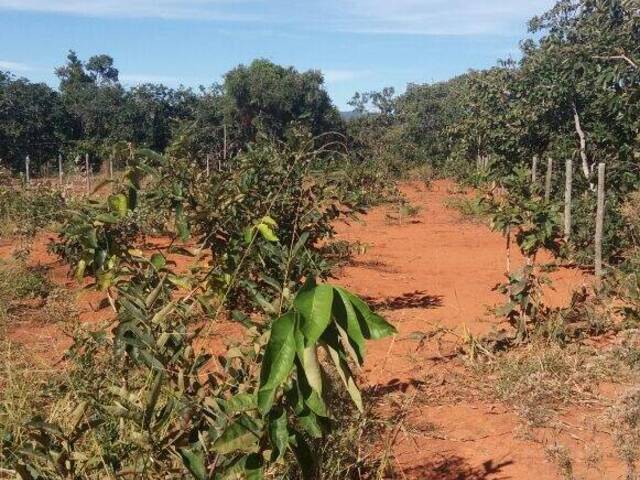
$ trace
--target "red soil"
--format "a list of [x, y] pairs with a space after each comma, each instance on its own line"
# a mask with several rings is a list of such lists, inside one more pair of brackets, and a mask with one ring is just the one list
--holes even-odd
[[[465, 371], [461, 361], [452, 358], [461, 340], [452, 335], [441, 342], [431, 339], [420, 346], [418, 332], [429, 332], [441, 325], [463, 337], [465, 328], [473, 334], [485, 334], [499, 323], [487, 310], [500, 302], [501, 296], [491, 288], [504, 279], [505, 265], [505, 243], [502, 237], [483, 225], [465, 221], [456, 211], [446, 208], [444, 204], [454, 186], [451, 182], [439, 181], [429, 191], [417, 184], [404, 185], [402, 190], [411, 204], [421, 208], [420, 213], [401, 224], [390, 225], [388, 215], [394, 211], [387, 207], [375, 208], [360, 223], [339, 226], [339, 238], [368, 244], [367, 252], [343, 270], [336, 282], [368, 298], [400, 332], [395, 339], [371, 344], [364, 375], [372, 391], [405, 392], [397, 401], [404, 402], [406, 417], [398, 427], [394, 452], [401, 478], [430, 480], [529, 479], [533, 480], [562, 478], [556, 466], [547, 459], [542, 443], [552, 444], [557, 441], [570, 448], [577, 477], [587, 479], [618, 478], [623, 472], [612, 451], [610, 438], [581, 427], [594, 410], [575, 409], [563, 420], [577, 428], [564, 427], [563, 432], [538, 429], [535, 440], [524, 439], [518, 430], [518, 417], [505, 406], [490, 402], [481, 396], [456, 399], [453, 373]], [[546, 292], [546, 302], [556, 306], [567, 304], [573, 291], [590, 280], [582, 271], [574, 269], [562, 269], [552, 275], [555, 291]], [[589, 448], [602, 442], [600, 468], [587, 467], [585, 459]], [[514, 267], [523, 261], [515, 258]], [[439, 397], [446, 390], [446, 398]]]
[[[365, 297], [399, 329], [399, 335], [394, 339], [372, 343], [363, 375], [370, 395], [385, 393], [403, 408], [404, 416], [386, 442], [392, 442], [398, 478], [429, 480], [557, 479], [561, 476], [545, 454], [543, 443], [558, 441], [570, 448], [578, 479], [622, 478], [623, 471], [612, 451], [610, 436], [594, 432], [587, 427], [589, 417], [598, 414], [584, 408], [576, 408], [562, 417], [566, 426], [562, 430], [538, 429], [533, 439], [520, 435], [518, 418], [507, 406], [487, 400], [485, 394], [455, 396], [456, 384], [465, 372], [461, 359], [454, 357], [466, 329], [474, 335], [483, 334], [500, 325], [486, 309], [500, 302], [502, 297], [491, 288], [504, 279], [505, 261], [504, 239], [483, 225], [469, 222], [443, 204], [455, 185], [441, 180], [429, 190], [416, 184], [405, 184], [402, 189], [408, 200], [422, 209], [416, 217], [407, 219], [400, 224], [389, 219], [392, 207], [376, 207], [358, 223], [337, 226], [340, 238], [368, 245], [367, 251], [342, 271], [335, 283], [343, 285]], [[110, 309], [98, 307], [100, 294], [78, 288], [68, 276], [68, 269], [46, 251], [46, 235], [37, 239], [30, 263], [49, 266], [53, 280], [77, 291], [82, 321], [93, 322], [111, 317]], [[10, 337], [50, 363], [60, 358], [70, 341], [57, 325], [24, 325], [12, 327]], [[555, 305], [567, 304], [572, 291], [590, 280], [581, 270], [562, 269], [553, 275], [555, 291], [547, 292], [547, 300]], [[597, 468], [587, 467], [586, 457], [590, 447], [600, 444], [602, 457]], [[419, 332], [431, 332], [437, 327], [444, 327], [452, 332], [440, 340], [429, 338], [421, 343]], [[225, 341], [224, 325], [214, 329], [211, 345], [219, 349]], [[13, 245], [0, 242], [0, 258], [9, 258]], [[515, 266], [523, 260], [515, 258]]]

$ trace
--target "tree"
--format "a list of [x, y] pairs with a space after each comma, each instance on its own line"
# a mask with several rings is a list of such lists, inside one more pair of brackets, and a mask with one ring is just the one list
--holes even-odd
[[23, 170], [25, 156], [29, 154], [33, 166], [37, 167], [55, 158], [59, 152], [69, 131], [70, 120], [65, 111], [59, 95], [45, 84], [41, 83], [34, 84], [23, 78], [15, 78], [11, 74], [0, 72], [0, 158], [11, 168], [15, 170]]
[[225, 124], [238, 124], [241, 143], [255, 139], [257, 132], [261, 132], [275, 138], [285, 138], [289, 129], [295, 124], [301, 125], [308, 129], [311, 134], [317, 135], [331, 131], [341, 131], [343, 127], [340, 116], [324, 87], [324, 79], [320, 71], [312, 70], [301, 73], [291, 67], [283, 67], [263, 59], [253, 61], [249, 66], [241, 65], [225, 74], [222, 89]]

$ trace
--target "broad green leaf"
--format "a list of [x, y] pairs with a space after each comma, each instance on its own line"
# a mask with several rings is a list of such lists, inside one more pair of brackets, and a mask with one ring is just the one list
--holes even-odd
[[383, 318], [379, 315], [375, 314], [363, 300], [343, 289], [338, 289], [343, 291], [348, 299], [355, 308], [361, 324], [361, 328], [365, 338], [376, 340], [397, 334], [396, 328], [390, 324]]
[[273, 231], [270, 226], [264, 223], [260, 223], [262, 224], [257, 225], [257, 228], [260, 233], [263, 237], [264, 239], [270, 242], [278, 242], [279, 240], [278, 238]]
[[272, 217], [268, 216], [264, 216], [261, 221], [261, 223], [274, 227], [277, 227], [277, 223]]
[[281, 410], [278, 414], [271, 415], [269, 421], [269, 437], [276, 453], [275, 460], [280, 460], [285, 455], [289, 445], [289, 441], [288, 418], [285, 410]]
[[305, 375], [311, 388], [316, 391], [320, 395], [322, 395], [323, 388], [322, 381], [322, 372], [317, 355], [317, 346], [309, 346], [303, 350], [303, 357], [301, 360], [305, 373]]
[[355, 360], [357, 364], [362, 364], [365, 353], [365, 338], [362, 332], [360, 323], [355, 310], [349, 297], [349, 293], [339, 287], [334, 289], [338, 295], [334, 300], [334, 314], [338, 324], [346, 333], [348, 337], [348, 341], [352, 346], [357, 356]]
[[326, 347], [330, 357], [336, 366], [338, 374], [343, 382], [350, 396], [361, 413], [364, 410], [360, 391], [356, 384], [351, 371], [346, 361], [342, 358], [337, 350], [328, 345]]
[[260, 387], [258, 391], [258, 405], [261, 412], [265, 415], [271, 409], [277, 390], [289, 375], [292, 369], [296, 352], [296, 348], [294, 336], [294, 330], [296, 318], [295, 312], [289, 312], [273, 322], [269, 341], [266, 347], [262, 363], [260, 375]]
[[158, 253], [156, 253], [151, 256], [150, 262], [152, 266], [153, 265], [156, 270], [160, 270], [166, 266], [166, 259], [163, 254]]
[[182, 203], [178, 203], [175, 208], [175, 223], [178, 234], [181, 241], [185, 241], [189, 239], [190, 235], [190, 231], [188, 223], [184, 212], [184, 208]]
[[110, 211], [114, 213], [121, 218], [125, 217], [127, 214], [129, 206], [127, 196], [123, 194], [117, 194], [109, 196], [108, 200], [108, 204]]
[[243, 414], [226, 428], [220, 436], [214, 443], [212, 447], [215, 452], [222, 454], [228, 454], [237, 451], [249, 452], [254, 450], [257, 442], [260, 437], [261, 428], [257, 421], [248, 416]]
[[207, 480], [208, 476], [205, 464], [205, 455], [200, 449], [190, 448], [181, 448], [179, 452], [183, 462], [188, 471], [198, 480]]
[[316, 389], [312, 388], [308, 379], [301, 361], [299, 359], [296, 363], [296, 371], [297, 373], [296, 378], [300, 393], [305, 403], [316, 415], [327, 418], [329, 415], [326, 405], [322, 396]]
[[331, 286], [325, 285], [317, 285], [313, 286], [305, 287], [296, 295], [294, 302], [294, 308], [302, 315], [303, 319], [301, 327], [307, 341], [306, 345], [314, 345], [321, 336], [331, 321], [333, 299], [334, 295], [334, 290]]
[[253, 410], [257, 408], [257, 400], [255, 394], [249, 394], [245, 393], [243, 394], [237, 394], [232, 397], [228, 400], [222, 401], [222, 405], [225, 412], [229, 415], [237, 413], [245, 412]]
[[225, 467], [223, 471], [215, 476], [215, 480], [263, 480], [263, 460], [259, 454], [252, 453], [252, 454], [242, 456], [236, 460], [229, 466]]

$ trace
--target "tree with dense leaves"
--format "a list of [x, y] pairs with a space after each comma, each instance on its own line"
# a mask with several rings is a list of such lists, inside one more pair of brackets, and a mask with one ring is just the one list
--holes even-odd
[[70, 119], [66, 113], [59, 94], [46, 85], [41, 83], [31, 83], [23, 78], [15, 78], [11, 74], [0, 72], [0, 156], [3, 166], [18, 170], [23, 170], [26, 155], [30, 157], [34, 169], [56, 157], [65, 139], [69, 135]]
[[225, 75], [222, 88], [224, 115], [226, 124], [239, 126], [240, 141], [244, 142], [254, 140], [257, 131], [275, 138], [285, 138], [290, 128], [295, 124], [305, 126], [312, 135], [318, 135], [332, 131], [341, 131], [343, 127], [339, 113], [324, 87], [324, 79], [320, 71], [314, 70], [300, 72], [291, 67], [283, 67], [263, 59], [252, 61], [249, 66], [241, 65], [233, 69]]

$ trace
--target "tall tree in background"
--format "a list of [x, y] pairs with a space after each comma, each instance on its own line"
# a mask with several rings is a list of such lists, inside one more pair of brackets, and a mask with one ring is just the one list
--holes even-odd
[[331, 131], [341, 131], [343, 127], [341, 118], [324, 87], [324, 79], [320, 71], [312, 70], [300, 73], [292, 67], [282, 67], [262, 58], [253, 62], [248, 66], [240, 65], [226, 74], [222, 88], [225, 122], [229, 124], [237, 124], [240, 129], [239, 134], [243, 143], [254, 139], [257, 131], [276, 138], [284, 138], [291, 127], [295, 124], [301, 125], [308, 129], [311, 134], [316, 135]]

